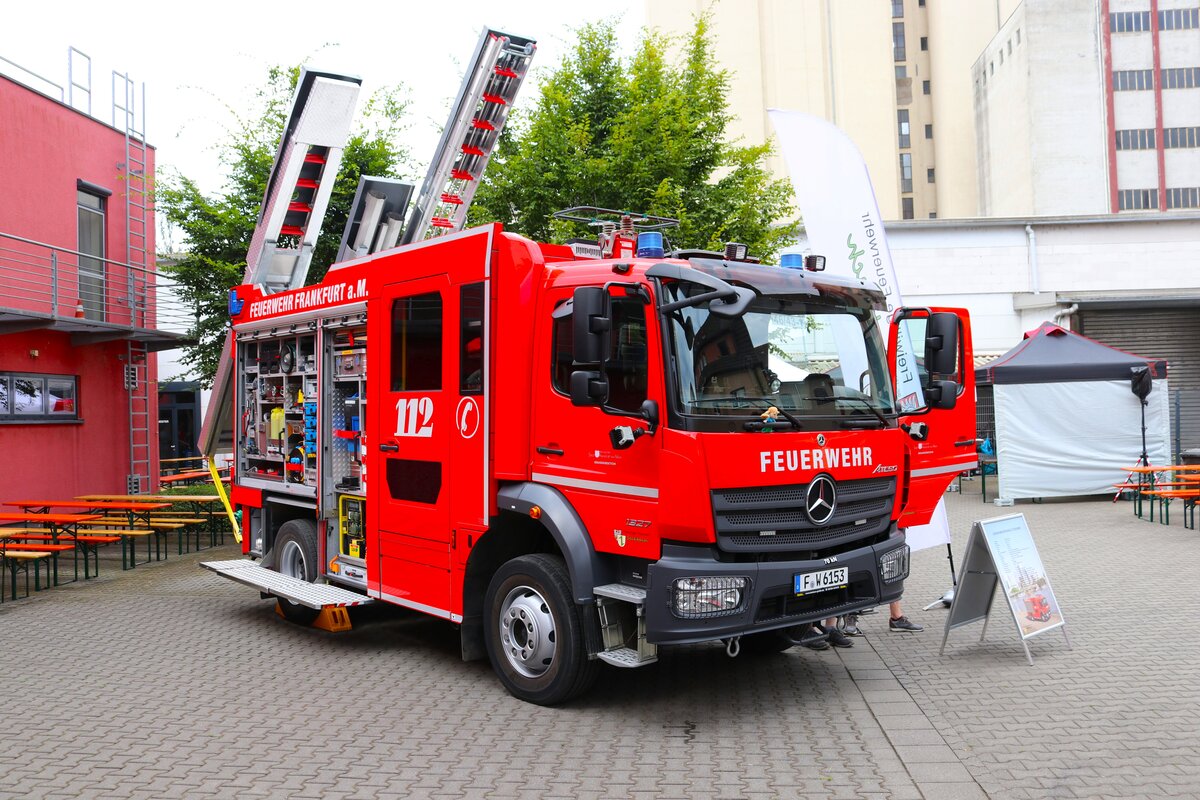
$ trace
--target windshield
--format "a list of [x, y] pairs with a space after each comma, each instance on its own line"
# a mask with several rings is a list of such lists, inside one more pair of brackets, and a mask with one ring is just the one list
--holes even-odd
[[[741, 317], [725, 317], [709, 313], [706, 303], [679, 308], [665, 315], [678, 393], [677, 404], [682, 414], [694, 416], [758, 416], [771, 404], [797, 418], [866, 415], [894, 412], [884, 341], [873, 312], [867, 308], [849, 307], [808, 295], [757, 297]], [[664, 286], [664, 305], [706, 290], [683, 280]]]

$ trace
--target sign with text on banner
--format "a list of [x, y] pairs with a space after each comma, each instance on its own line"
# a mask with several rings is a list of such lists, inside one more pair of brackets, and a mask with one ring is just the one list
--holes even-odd
[[[888, 316], [901, 304], [900, 291], [867, 166], [858, 148], [843, 131], [822, 118], [799, 112], [769, 109], [768, 113], [777, 133], [781, 152], [788, 167], [812, 253], [825, 256], [828, 271], [876, 284], [885, 296]], [[940, 501], [930, 524], [908, 528], [905, 539], [913, 551], [951, 542], [944, 506]], [[908, 369], [897, 376], [897, 402], [902, 412], [925, 404], [917, 373]], [[902, 328], [897, 342], [898, 360], [912, 362], [907, 356], [915, 352], [906, 331]], [[861, 374], [867, 365], [842, 364], [843, 374]]]

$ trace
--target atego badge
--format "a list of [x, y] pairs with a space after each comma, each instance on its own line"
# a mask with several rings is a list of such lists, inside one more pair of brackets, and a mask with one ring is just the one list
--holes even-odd
[[834, 514], [836, 507], [836, 489], [834, 481], [830, 476], [823, 474], [815, 477], [809, 484], [806, 494], [805, 510], [810, 521], [815, 525], [821, 526], [827, 524]]

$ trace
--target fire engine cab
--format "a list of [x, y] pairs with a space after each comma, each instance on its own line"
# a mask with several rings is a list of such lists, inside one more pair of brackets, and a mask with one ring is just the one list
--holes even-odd
[[[343, 257], [317, 285], [305, 286], [302, 268], [321, 203], [293, 199], [318, 186], [337, 151], [321, 144], [311, 115], [293, 114], [262, 222], [275, 227], [252, 243], [246, 282], [230, 291], [231, 336], [209, 420], [232, 428], [232, 503], [241, 511], [243, 559], [204, 565], [276, 599], [281, 615], [304, 624], [370, 601], [397, 604], [459, 625], [464, 659], [488, 658], [508, 692], [536, 704], [560, 703], [587, 689], [603, 662], [625, 668], [651, 664], [661, 646], [721, 640], [728, 650], [780, 651], [792, 645], [808, 623], [899, 599], [910, 562], [903, 529], [927, 522], [947, 484], [975, 461], [974, 389], [969, 319], [963, 310], [898, 309], [887, 318], [885, 298], [875, 285], [824, 273], [820, 257], [789, 256], [781, 266], [757, 264], [735, 245], [721, 253], [664, 251], [662, 220], [623, 215], [602, 224], [597, 242], [566, 245], [536, 243], [493, 224], [461, 231], [464, 188], [422, 192], [403, 239], [385, 207], [408, 202], [395, 186], [362, 192], [343, 241]], [[481, 79], [445, 135], [474, 137], [446, 148], [426, 184], [474, 179], [500, 125], [475, 116], [506, 97]], [[485, 73], [493, 83], [523, 74], [532, 43], [484, 31]], [[341, 86], [318, 74], [310, 92], [340, 98]]]

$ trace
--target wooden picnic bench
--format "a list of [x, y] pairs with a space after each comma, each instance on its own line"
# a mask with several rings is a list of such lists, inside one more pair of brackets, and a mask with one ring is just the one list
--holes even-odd
[[4, 593], [4, 579], [6, 574], [11, 574], [11, 588], [12, 600], [17, 600], [17, 577], [19, 572], [25, 572], [25, 597], [29, 597], [29, 569], [31, 565], [34, 569], [35, 579], [35, 591], [40, 591], [40, 563], [47, 562], [47, 586], [50, 579], [48, 562], [54, 554], [50, 552], [37, 550], [24, 550], [10, 551], [3, 547], [0, 551], [0, 602], [3, 602]]

